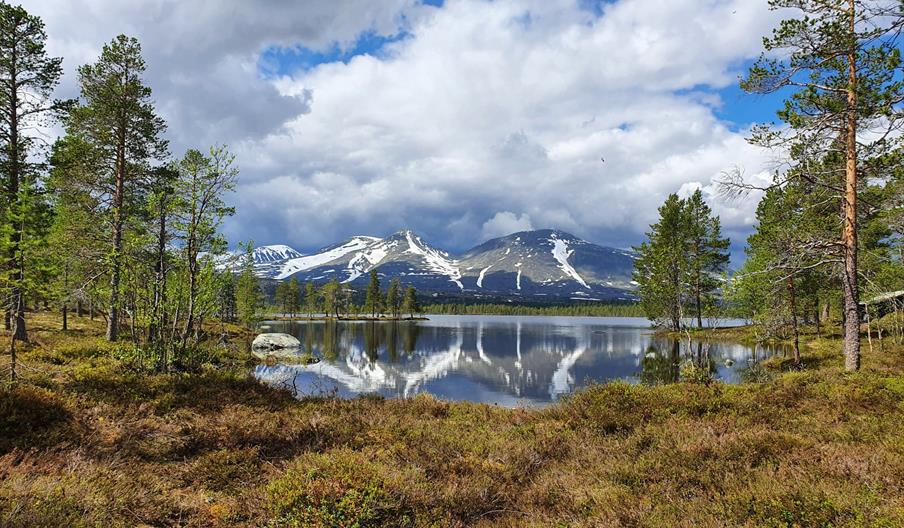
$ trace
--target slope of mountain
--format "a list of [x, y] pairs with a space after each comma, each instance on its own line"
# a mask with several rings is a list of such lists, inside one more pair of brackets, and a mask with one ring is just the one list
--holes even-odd
[[334, 278], [355, 288], [365, 285], [370, 271], [376, 269], [384, 283], [395, 276], [424, 293], [461, 297], [478, 297], [488, 299], [528, 299], [537, 301], [633, 299], [631, 278], [634, 256], [631, 252], [598, 246], [558, 230], [526, 231], [487, 241], [458, 256], [432, 246], [410, 230], [404, 230], [383, 239], [365, 236], [357, 236], [307, 255], [302, 255], [288, 246], [267, 246], [255, 249], [255, 264], [259, 277], [282, 280], [294, 277], [301, 281], [325, 282]]
[[514, 295], [545, 295], [590, 299], [599, 297], [608, 298], [618, 297], [624, 292], [634, 288], [631, 280], [634, 258], [630, 252], [595, 245], [563, 232], [554, 230], [538, 230], [517, 233], [488, 241], [467, 252], [460, 260], [465, 285], [478, 291], [486, 290]]

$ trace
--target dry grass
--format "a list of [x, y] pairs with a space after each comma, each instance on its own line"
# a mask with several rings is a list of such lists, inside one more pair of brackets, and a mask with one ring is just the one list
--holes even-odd
[[0, 391], [0, 526], [24, 526], [610, 526], [904, 526], [904, 347], [888, 346], [865, 356], [862, 373], [843, 374], [837, 341], [818, 339], [805, 348], [806, 371], [780, 374], [767, 383], [736, 386], [683, 384], [659, 387], [600, 384], [544, 410], [507, 409], [468, 403], [449, 403], [422, 396], [406, 402], [376, 399], [296, 401], [288, 394], [257, 384], [242, 368], [217, 365], [195, 374], [138, 375], [113, 358], [116, 351], [99, 339], [100, 324], [75, 318], [73, 332], [57, 332], [53, 318], [40, 314], [32, 322], [36, 344], [23, 352], [25, 382]]

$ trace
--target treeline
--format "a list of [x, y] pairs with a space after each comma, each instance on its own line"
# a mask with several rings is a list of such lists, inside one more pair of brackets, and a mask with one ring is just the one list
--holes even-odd
[[355, 303], [356, 291], [334, 279], [321, 286], [309, 281], [303, 285], [295, 278], [277, 284], [274, 298], [275, 308], [285, 315], [294, 317], [300, 314], [306, 314], [309, 318], [321, 313], [325, 317], [357, 317], [368, 315], [374, 318], [385, 315], [396, 318], [406, 314], [411, 317], [421, 312], [416, 290], [412, 285], [404, 288], [398, 278], [393, 278], [384, 293], [381, 286], [377, 271], [373, 269], [370, 273], [370, 280], [362, 303]]
[[[904, 157], [900, 137], [904, 86], [899, 77], [902, 64], [898, 39], [904, 26], [902, 7], [886, 2], [773, 2], [774, 6], [800, 10], [800, 15], [785, 21], [764, 41], [766, 54], [750, 70], [740, 87], [751, 94], [788, 92], [778, 126], [758, 126], [749, 141], [784, 156], [771, 182], [763, 184], [746, 180], [739, 171], [722, 176], [718, 186], [723, 196], [742, 200], [759, 195], [756, 232], [747, 239], [745, 266], [730, 278], [726, 276], [727, 241], [720, 237], [718, 219], [701, 203], [699, 191], [685, 201], [671, 195], [660, 210], [660, 221], [652, 226], [646, 243], [636, 249], [641, 253], [635, 274], [644, 310], [650, 318], [677, 329], [686, 313], [700, 318], [707, 310], [751, 317], [771, 333], [793, 338], [796, 366], [801, 366], [798, 338], [800, 324], [841, 321], [846, 369], [859, 369], [861, 322], [883, 315], [866, 299], [904, 288]], [[904, 306], [893, 305], [898, 321]]]
[[643, 317], [645, 313], [640, 305], [633, 303], [587, 303], [562, 305], [537, 306], [502, 304], [486, 304], [438, 303], [424, 306], [423, 312], [428, 314], [447, 315], [512, 315], [535, 316], [587, 316], [610, 317]]
[[[238, 170], [226, 145], [190, 150], [174, 158], [163, 135], [168, 127], [155, 108], [150, 87], [144, 83], [145, 65], [138, 40], [121, 34], [105, 45], [96, 60], [77, 68], [78, 98], [61, 102], [51, 96], [63, 77], [62, 58], [48, 56], [43, 22], [22, 8], [0, 1], [0, 225], [0, 253], [3, 257], [0, 285], [10, 337], [11, 376], [16, 377], [16, 341], [29, 341], [25, 312], [29, 306], [61, 309], [65, 330], [70, 310], [106, 319], [106, 338], [113, 342], [126, 335], [145, 358], [162, 370], [183, 364], [201, 340], [203, 322], [213, 317], [252, 323], [262, 304], [259, 283], [249, 268], [237, 276], [217, 270], [215, 255], [225, 252], [226, 242], [218, 231], [223, 220], [234, 212], [225, 200], [235, 187]], [[61, 124], [65, 134], [50, 145], [45, 143], [38, 129]]]

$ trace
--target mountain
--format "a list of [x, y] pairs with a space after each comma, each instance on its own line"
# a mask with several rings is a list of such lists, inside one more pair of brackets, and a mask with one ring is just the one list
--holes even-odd
[[521, 232], [488, 241], [472, 249], [462, 256], [459, 262], [463, 275], [462, 281], [468, 289], [493, 291], [510, 295], [567, 297], [577, 299], [618, 298], [634, 288], [631, 277], [635, 257], [631, 252], [598, 246], [561, 231], [551, 230]]
[[487, 241], [459, 255], [454, 255], [432, 246], [411, 230], [404, 230], [385, 238], [357, 236], [305, 256], [287, 246], [266, 246], [255, 249], [254, 259], [258, 275], [264, 278], [284, 280], [294, 277], [301, 281], [325, 282], [334, 278], [355, 288], [366, 286], [369, 271], [376, 269], [384, 283], [397, 276], [405, 284], [414, 286], [421, 292], [436, 296], [493, 300], [518, 300], [558, 302], [565, 300], [634, 300], [631, 276], [635, 256], [632, 252], [595, 245], [559, 230], [547, 230], [521, 232]]

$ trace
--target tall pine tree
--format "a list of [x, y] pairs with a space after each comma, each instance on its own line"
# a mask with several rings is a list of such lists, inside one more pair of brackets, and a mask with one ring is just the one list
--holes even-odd
[[12, 317], [14, 324], [13, 339], [28, 341], [24, 312], [27, 287], [25, 264], [27, 250], [22, 246], [37, 208], [41, 208], [39, 170], [29, 159], [29, 153], [34, 151], [35, 140], [25, 132], [47, 123], [61, 108], [62, 104], [50, 98], [62, 75], [61, 59], [47, 56], [45, 46], [47, 38], [42, 20], [19, 7], [0, 1], [0, 143], [0, 168], [2, 175], [4, 201], [3, 208], [6, 237], [6, 263], [7, 317]]
[[123, 238], [127, 221], [134, 212], [144, 182], [149, 174], [148, 162], [165, 157], [167, 144], [161, 137], [166, 125], [157, 115], [151, 99], [151, 90], [143, 82], [142, 77], [146, 68], [139, 43], [135, 38], [120, 35], [104, 46], [98, 62], [79, 67], [79, 83], [81, 91], [81, 105], [74, 109], [68, 120], [67, 132], [80, 138], [96, 151], [96, 157], [102, 161], [96, 191], [105, 195], [106, 214], [110, 232], [108, 253], [109, 289], [107, 340], [114, 341], [118, 340], [120, 320], [120, 293], [123, 257]]
[[[796, 16], [782, 21], [770, 37], [764, 39], [765, 53], [741, 84], [746, 91], [761, 94], [787, 90], [791, 92], [778, 116], [788, 126], [759, 128], [752, 138], [753, 143], [789, 152], [792, 169], [787, 178], [802, 177], [834, 191], [842, 218], [841, 227], [834, 248], [828, 248], [839, 256], [844, 316], [844, 349], [846, 370], [858, 370], [860, 365], [859, 259], [860, 207], [858, 195], [886, 154], [898, 145], [889, 134], [900, 126], [904, 84], [899, 74], [902, 63], [899, 38], [904, 28], [904, 13], [901, 3], [882, 0], [769, 0], [771, 9], [796, 9]], [[792, 170], [834, 154], [841, 157], [840, 163], [814, 178], [813, 172]]]

